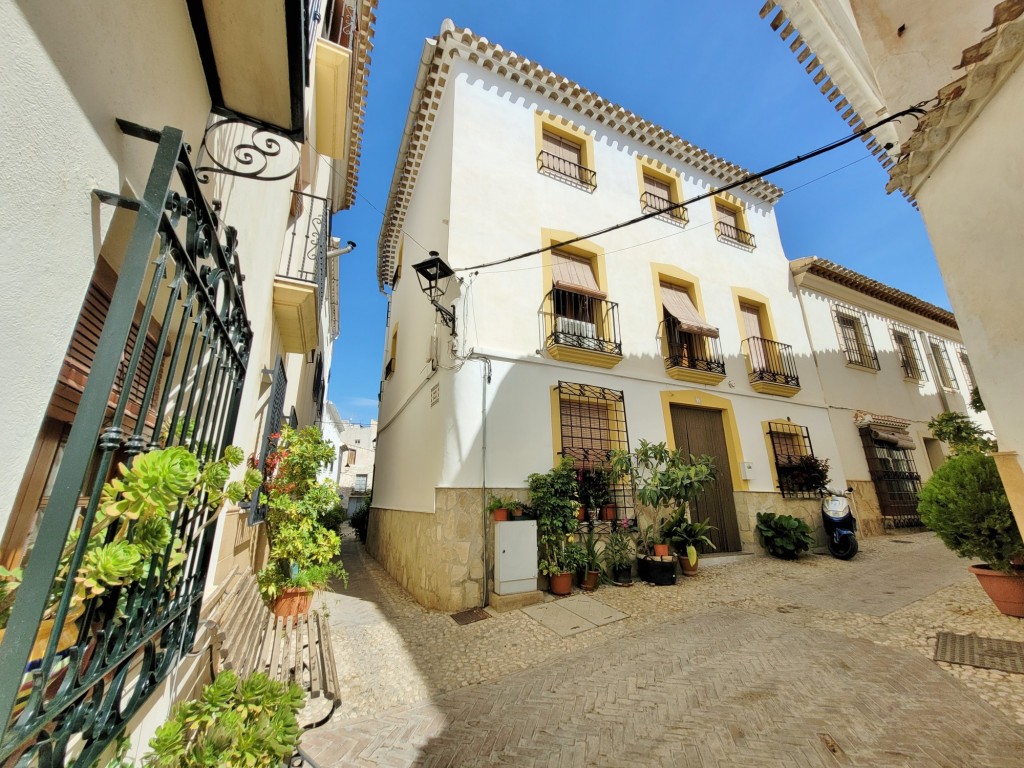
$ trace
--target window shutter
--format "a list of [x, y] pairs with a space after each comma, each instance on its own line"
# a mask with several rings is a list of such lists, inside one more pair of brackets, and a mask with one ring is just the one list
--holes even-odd
[[744, 326], [744, 330], [747, 338], [754, 337], [763, 338], [760, 320], [760, 309], [752, 305], [741, 303], [740, 308]]
[[718, 220], [727, 224], [737, 229], [737, 216], [735, 211], [720, 205], [716, 205], [717, 216]]
[[645, 192], [649, 194], [666, 200], [670, 200], [670, 189], [669, 184], [644, 174], [643, 179]]

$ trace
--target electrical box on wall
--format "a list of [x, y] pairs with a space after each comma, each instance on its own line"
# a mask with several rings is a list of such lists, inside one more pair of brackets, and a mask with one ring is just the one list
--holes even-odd
[[496, 522], [494, 526], [495, 557], [494, 562], [495, 593], [499, 595], [507, 595], [533, 591], [537, 589], [537, 524], [535, 520]]
[[752, 462], [741, 462], [740, 466], [741, 474], [741, 479], [748, 480], [752, 479], [753, 473], [753, 467]]

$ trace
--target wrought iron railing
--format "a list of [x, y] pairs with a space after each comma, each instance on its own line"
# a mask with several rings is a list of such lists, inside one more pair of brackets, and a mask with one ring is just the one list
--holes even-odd
[[727, 222], [723, 221], [716, 221], [715, 226], [715, 231], [719, 240], [733, 243], [745, 248], [754, 249], [756, 246], [755, 238], [753, 234]]
[[318, 312], [324, 299], [327, 270], [327, 253], [330, 241], [331, 228], [329, 199], [297, 191], [292, 194], [299, 197], [306, 203], [295, 207], [297, 212], [285, 238], [285, 248], [278, 275], [314, 284], [317, 290], [317, 306]]
[[596, 172], [587, 167], [558, 156], [548, 151], [541, 151], [538, 156], [538, 170], [542, 172], [548, 172], [564, 178], [592, 190], [596, 187]]
[[671, 335], [668, 341], [668, 356], [665, 360], [666, 368], [680, 367], [698, 371], [725, 375], [725, 363], [721, 350], [719, 340], [713, 337], [679, 333]]
[[768, 339], [757, 337], [749, 337], [743, 341], [744, 351], [747, 356], [750, 367], [749, 378], [751, 382], [767, 382], [796, 387], [800, 386], [796, 363], [791, 346]]
[[265, 413], [258, 457], [256, 467], [264, 479], [260, 486], [254, 491], [248, 502], [248, 524], [253, 525], [265, 522], [269, 509], [269, 501], [266, 497], [265, 489], [269, 473], [267, 463], [270, 456], [277, 447], [282, 424], [285, 420], [284, 409], [287, 390], [287, 376], [282, 356], [278, 354], [273, 371], [263, 370], [271, 375], [271, 386]]
[[[166, 445], [186, 445], [204, 463], [216, 457], [232, 438], [251, 339], [232, 227], [223, 227], [203, 196], [180, 130], [169, 128], [157, 131], [119, 120], [124, 135], [156, 144], [155, 158], [141, 198], [100, 191], [94, 193], [101, 202], [134, 212], [132, 228], [90, 372], [70, 430], [64, 454], [0, 646], [0, 764], [90, 767], [155, 693], [194, 641], [214, 538], [216, 515], [202, 496], [192, 509], [179, 504], [171, 519], [174, 535], [184, 543], [185, 561], [177, 569], [171, 561], [172, 545], [151, 560], [146, 578], [86, 601], [82, 615], [71, 615], [73, 587], [51, 592], [55, 579], [79, 572], [92, 537], [69, 538], [72, 531], [93, 531], [105, 480], [119, 462], [129, 463], [142, 452]], [[124, 374], [126, 384], [110, 404], [120, 361], [127, 348], [134, 321], [142, 328], [159, 326], [156, 355], [167, 363], [146, 377], [140, 364], [144, 344], [135, 344]], [[156, 403], [157, 420], [127, 418], [130, 399], [140, 386], [144, 392], [140, 414]], [[135, 534], [133, 523], [120, 519], [107, 529], [108, 536]], [[33, 647], [38, 636], [46, 647], [37, 657]], [[62, 647], [70, 634], [76, 638], [69, 648]]]
[[[353, 0], [326, 0], [324, 16], [325, 20], [320, 37], [350, 50], [353, 46], [353, 39], [358, 30], [358, 21]], [[319, 5], [320, 0], [313, 0]]]
[[657, 211], [682, 224], [688, 224], [688, 210], [684, 207], [671, 207], [677, 205], [669, 199], [649, 192], [644, 192], [641, 196], [642, 209], [647, 212]]
[[555, 288], [548, 294], [544, 303], [545, 322], [548, 346], [565, 346], [618, 355], [622, 354], [618, 317], [618, 303], [560, 288]]

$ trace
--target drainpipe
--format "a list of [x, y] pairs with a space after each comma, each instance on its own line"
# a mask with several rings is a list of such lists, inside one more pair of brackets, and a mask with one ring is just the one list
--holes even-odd
[[481, 510], [483, 534], [482, 556], [483, 564], [483, 608], [489, 604], [489, 580], [488, 576], [489, 562], [488, 554], [490, 521], [487, 509], [487, 484], [486, 469], [487, 447], [487, 420], [486, 416], [487, 402], [487, 385], [491, 382], [492, 374], [491, 358], [471, 352], [466, 358], [482, 362], [481, 409]]
[[332, 243], [326, 254], [327, 258], [336, 258], [347, 254], [354, 250], [357, 247], [355, 242], [351, 240], [347, 241], [347, 246], [343, 248], [337, 247], [336, 243], [341, 242], [333, 237], [332, 239]]

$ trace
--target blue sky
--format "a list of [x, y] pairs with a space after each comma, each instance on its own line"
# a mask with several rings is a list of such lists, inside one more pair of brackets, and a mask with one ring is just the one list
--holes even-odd
[[[363, 422], [376, 417], [386, 318], [386, 301], [376, 284], [376, 247], [386, 200], [424, 38], [436, 36], [445, 17], [568, 78], [705, 149], [753, 171], [768, 167], [848, 134], [848, 129], [769, 25], [758, 17], [761, 0], [706, 2], [517, 1], [465, 0], [382, 0], [378, 10], [356, 205], [334, 217], [333, 235], [356, 241], [359, 247], [340, 261], [341, 336], [337, 339], [328, 395], [343, 417]], [[787, 192], [775, 209], [784, 247], [790, 260], [816, 254], [948, 309], [949, 303], [920, 214], [898, 195], [885, 195], [886, 174], [858, 141], [770, 178]]]

